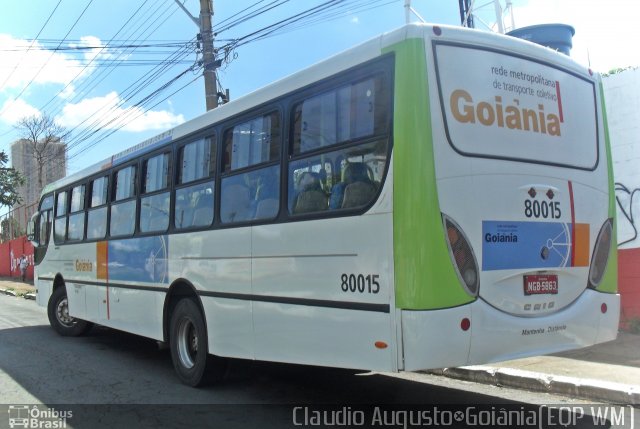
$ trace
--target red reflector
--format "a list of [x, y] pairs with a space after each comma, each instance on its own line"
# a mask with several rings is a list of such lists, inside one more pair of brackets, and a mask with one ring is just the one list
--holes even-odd
[[471, 324], [470, 319], [466, 318], [465, 318], [461, 320], [460, 326], [463, 331], [467, 331], [470, 327]]
[[377, 341], [374, 343], [376, 348], [381, 349], [386, 349], [388, 347], [387, 343], [386, 343], [382, 341]]
[[606, 304], [607, 303], [603, 303], [601, 306], [601, 311], [604, 315], [607, 312], [608, 308]]

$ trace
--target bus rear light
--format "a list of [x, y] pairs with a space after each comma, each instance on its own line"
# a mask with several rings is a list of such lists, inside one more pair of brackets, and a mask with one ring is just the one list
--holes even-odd
[[476, 262], [475, 256], [468, 240], [460, 228], [452, 219], [445, 215], [443, 215], [444, 226], [446, 231], [447, 242], [451, 258], [460, 281], [469, 295], [476, 297], [478, 295], [479, 285], [478, 266]]
[[612, 219], [607, 219], [601, 228], [597, 238], [591, 262], [591, 267], [589, 273], [589, 287], [596, 288], [602, 280], [607, 264], [611, 247], [613, 228], [613, 224]]
[[606, 303], [602, 303], [601, 306], [601, 311], [603, 314], [607, 314], [606, 313], [608, 309], [607, 305]]
[[386, 349], [388, 346], [389, 345], [385, 342], [381, 341], [376, 341], [374, 344], [376, 348], [381, 349]]
[[460, 326], [463, 331], [466, 331], [470, 329], [471, 323], [470, 319], [466, 318], [463, 318], [461, 321]]

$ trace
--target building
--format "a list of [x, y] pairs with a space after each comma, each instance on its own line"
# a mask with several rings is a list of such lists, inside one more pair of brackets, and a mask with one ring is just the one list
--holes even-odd
[[622, 298], [622, 310], [621, 321], [626, 327], [640, 326], [640, 270], [636, 267], [640, 266], [640, 99], [640, 69], [628, 69], [605, 77], [603, 83], [611, 143], [616, 194], [619, 288]]
[[[14, 207], [15, 211], [13, 215], [20, 227], [21, 231], [26, 231], [26, 224], [33, 210], [30, 206], [35, 205], [39, 200], [42, 189], [38, 182], [38, 163], [34, 154], [34, 145], [27, 140], [21, 139], [14, 142], [11, 146], [12, 167], [21, 173], [25, 178], [25, 183], [18, 188], [18, 192], [22, 199], [22, 204], [18, 207]], [[44, 162], [42, 172], [42, 186], [64, 177], [66, 174], [66, 144], [61, 142], [54, 142], [48, 144], [46, 148], [39, 146], [39, 151], [43, 152], [46, 158], [46, 162]]]

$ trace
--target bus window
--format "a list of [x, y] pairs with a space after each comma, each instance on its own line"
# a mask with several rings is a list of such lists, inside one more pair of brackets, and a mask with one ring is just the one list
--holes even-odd
[[183, 228], [208, 226], [212, 224], [214, 213], [214, 181], [207, 182], [183, 188], [176, 190], [175, 217], [175, 227], [181, 229]]
[[66, 210], [67, 192], [59, 192], [56, 197], [56, 210], [54, 226], [54, 239], [55, 243], [59, 243], [64, 241], [66, 237], [66, 227], [67, 223], [66, 214]]
[[118, 171], [115, 176], [114, 191], [115, 196], [114, 201], [111, 206], [110, 233], [111, 236], [121, 236], [134, 234], [135, 226], [136, 210], [135, 189], [136, 169], [134, 165], [124, 168]]
[[178, 184], [184, 184], [198, 180], [203, 178], [213, 176], [215, 165], [215, 138], [214, 136], [198, 140], [194, 142], [190, 143], [179, 149], [178, 154]]
[[273, 218], [277, 215], [279, 208], [280, 170], [278, 165], [273, 165], [253, 171], [228, 177], [222, 179], [220, 215], [222, 222], [235, 222]]
[[331, 209], [354, 208], [363, 207], [369, 204], [377, 194], [381, 183], [387, 156], [387, 140], [380, 140], [322, 154], [292, 161], [289, 165], [289, 213], [294, 214], [300, 214], [323, 211]]
[[108, 181], [108, 177], [106, 176], [94, 180], [91, 184], [90, 208], [88, 212], [87, 227], [87, 239], [100, 239], [106, 237], [107, 215], [107, 208], [106, 204], [107, 200]]
[[38, 246], [46, 246], [49, 241], [49, 236], [51, 229], [52, 216], [53, 206], [53, 196], [49, 195], [43, 199], [40, 208], [40, 222], [38, 231]]
[[[252, 171], [222, 178], [220, 211], [221, 221], [225, 223], [271, 218], [276, 217], [279, 207], [279, 192], [280, 184], [279, 165], [272, 165], [252, 170]], [[225, 150], [225, 173], [233, 170], [276, 161], [280, 158], [280, 117], [277, 111], [234, 126], [225, 132], [224, 138]]]
[[[155, 193], [151, 195], [143, 196], [141, 199], [140, 222], [139, 226], [141, 232], [153, 232], [166, 231], [169, 225], [170, 199], [170, 193], [167, 191], [160, 193]], [[165, 153], [153, 157], [143, 162], [144, 179], [143, 184], [143, 194], [147, 194], [166, 189], [168, 188], [169, 170], [169, 153]]]
[[[214, 181], [209, 181], [176, 189], [175, 196], [175, 206], [174, 217], [175, 227], [179, 229], [194, 227], [204, 227], [212, 224], [214, 215]], [[177, 180], [179, 185], [190, 183], [213, 176], [215, 167], [215, 137], [211, 136], [188, 144], [179, 149], [177, 167], [178, 171]]]
[[377, 76], [327, 92], [309, 98], [298, 104], [294, 110], [294, 128], [293, 153], [297, 154], [356, 139], [367, 137], [383, 132], [387, 125], [388, 109], [388, 103], [381, 76]]
[[270, 114], [265, 115], [235, 126], [225, 132], [225, 160], [224, 171], [226, 172], [262, 163], [277, 160], [279, 157], [280, 139], [280, 125], [279, 115], [276, 111]]
[[85, 214], [84, 210], [85, 192], [85, 185], [81, 185], [73, 188], [72, 187], [70, 205], [70, 211], [68, 225], [68, 240], [73, 241], [77, 241], [82, 240], [84, 236]]

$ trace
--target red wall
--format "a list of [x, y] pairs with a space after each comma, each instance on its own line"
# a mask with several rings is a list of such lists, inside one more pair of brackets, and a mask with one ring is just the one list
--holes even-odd
[[0, 244], [0, 276], [7, 277], [13, 277], [20, 278], [21, 274], [18, 264], [19, 259], [23, 253], [26, 255], [29, 262], [29, 266], [27, 269], [27, 279], [33, 279], [33, 247], [29, 241], [24, 236], [19, 238]]
[[618, 256], [619, 291], [621, 295], [621, 327], [627, 327], [627, 323], [633, 319], [640, 319], [640, 248], [634, 248], [632, 249], [618, 249]]

